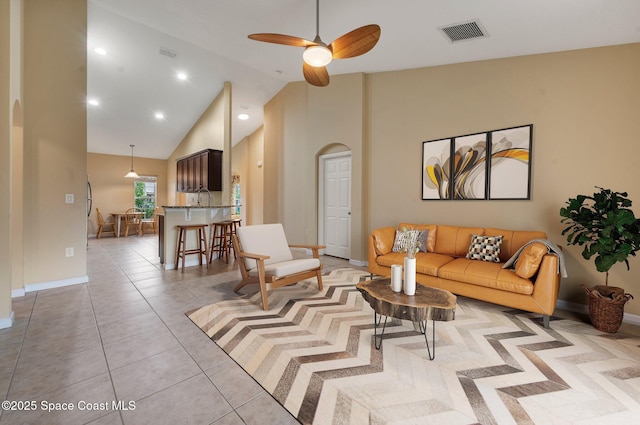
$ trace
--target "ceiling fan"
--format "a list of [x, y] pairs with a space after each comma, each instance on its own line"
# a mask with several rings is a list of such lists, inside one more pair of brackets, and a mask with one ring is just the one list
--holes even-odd
[[282, 34], [264, 33], [252, 34], [248, 36], [252, 40], [305, 48], [303, 55], [303, 75], [307, 82], [315, 86], [323, 87], [329, 85], [330, 79], [326, 66], [333, 59], [342, 59], [355, 57], [366, 53], [375, 46], [380, 36], [381, 30], [379, 26], [375, 24], [363, 26], [343, 35], [328, 45], [322, 41], [319, 35], [319, 0], [316, 0], [316, 35], [313, 41], [297, 37]]

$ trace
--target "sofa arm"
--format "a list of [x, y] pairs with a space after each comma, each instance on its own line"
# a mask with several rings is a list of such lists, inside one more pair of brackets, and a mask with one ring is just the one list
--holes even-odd
[[391, 252], [395, 238], [395, 227], [385, 227], [383, 228], [376, 229], [369, 235], [368, 242], [368, 262], [369, 270], [372, 274], [378, 271], [376, 260], [378, 256]]
[[545, 314], [552, 315], [555, 309], [558, 296], [561, 279], [559, 271], [559, 259], [557, 255], [552, 253], [544, 255], [535, 280], [533, 293], [532, 296]]

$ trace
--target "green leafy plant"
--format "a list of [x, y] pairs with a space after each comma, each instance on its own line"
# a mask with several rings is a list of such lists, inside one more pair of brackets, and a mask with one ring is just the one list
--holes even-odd
[[618, 262], [624, 262], [629, 270], [629, 256], [635, 256], [640, 247], [640, 219], [637, 219], [631, 209], [632, 201], [627, 198], [628, 194], [624, 192], [613, 192], [613, 190], [595, 187], [600, 190], [591, 196], [579, 195], [567, 201], [567, 206], [560, 209], [561, 222], [569, 225], [561, 233], [566, 236], [568, 244], [583, 246], [582, 257], [588, 260], [594, 257], [597, 271], [606, 273], [605, 283], [608, 287], [608, 273], [612, 266]]

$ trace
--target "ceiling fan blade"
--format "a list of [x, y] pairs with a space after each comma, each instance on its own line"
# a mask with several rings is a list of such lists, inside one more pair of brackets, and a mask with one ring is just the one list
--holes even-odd
[[381, 30], [379, 26], [375, 24], [371, 24], [356, 29], [340, 37], [331, 43], [329, 46], [333, 53], [333, 58], [337, 59], [352, 58], [366, 53], [374, 47], [378, 41], [380, 36]]
[[305, 79], [309, 84], [320, 87], [323, 87], [328, 85], [330, 81], [330, 78], [326, 67], [314, 67], [309, 65], [305, 62], [303, 62], [303, 74]]
[[248, 37], [253, 40], [277, 44], [293, 46], [300, 47], [306, 47], [311, 45], [315, 45], [316, 43], [302, 38], [286, 35], [281, 34], [265, 33], [250, 34]]

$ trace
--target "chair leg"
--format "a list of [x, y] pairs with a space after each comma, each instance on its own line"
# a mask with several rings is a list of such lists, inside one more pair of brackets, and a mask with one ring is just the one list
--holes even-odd
[[258, 265], [258, 271], [260, 290], [263, 310], [269, 310], [268, 303], [268, 296], [266, 282], [264, 265], [264, 261], [259, 261], [257, 265]]
[[319, 269], [316, 274], [318, 283], [318, 287], [320, 291], [321, 290], [323, 289], [322, 275], [322, 271], [323, 270]]
[[[178, 269], [180, 256], [182, 243], [183, 235], [184, 230], [181, 228], [179, 232], [178, 238], [177, 241], [177, 246], [175, 260], [175, 267], [176, 271]], [[184, 256], [183, 258], [183, 268], [184, 266]]]

